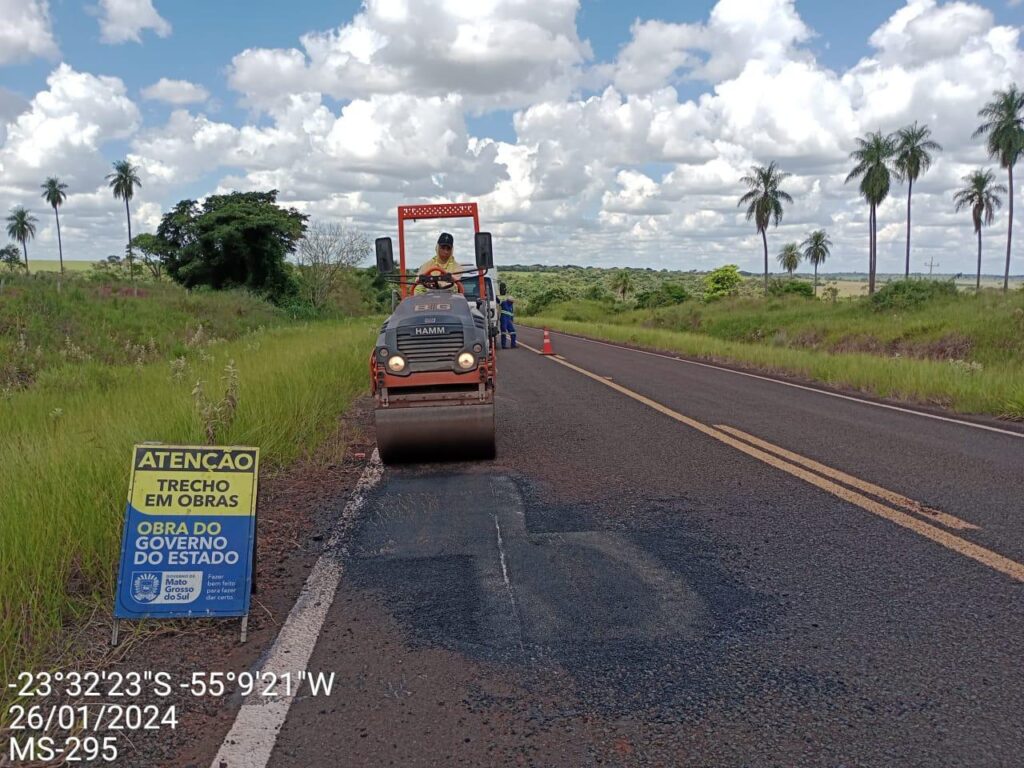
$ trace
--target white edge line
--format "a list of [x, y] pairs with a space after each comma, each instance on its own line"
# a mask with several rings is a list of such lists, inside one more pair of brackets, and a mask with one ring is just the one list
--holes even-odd
[[[364, 505], [368, 493], [381, 479], [384, 470], [376, 448], [335, 525], [326, 546], [311, 570], [296, 601], [260, 669], [259, 673], [275, 673], [279, 679], [288, 672], [294, 681], [300, 671], [305, 671], [341, 579], [342, 569], [338, 554], [343, 534]], [[211, 763], [211, 768], [264, 768], [268, 765], [278, 734], [284, 723], [295, 695], [294, 686], [291, 694], [268, 697], [253, 695], [244, 700], [232, 726]]]
[[[720, 371], [761, 380], [837, 398], [941, 421], [1003, 434], [1024, 439], [1024, 433], [925, 412], [890, 404], [877, 402], [779, 379], [711, 364], [622, 345], [573, 334], [547, 329], [552, 333], [587, 342], [611, 347], [617, 349], [658, 357], [677, 362], [714, 369]], [[531, 326], [523, 326], [538, 330]]]

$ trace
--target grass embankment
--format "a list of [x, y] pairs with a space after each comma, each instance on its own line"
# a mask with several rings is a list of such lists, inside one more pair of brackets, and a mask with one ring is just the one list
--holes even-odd
[[173, 284], [144, 282], [136, 289], [124, 282], [98, 282], [70, 276], [58, 292], [55, 278], [37, 276], [8, 280], [0, 295], [0, 391], [29, 388], [50, 369], [68, 364], [105, 366], [123, 364], [140, 364], [177, 357], [211, 339], [232, 339], [254, 328], [287, 323], [286, 315], [268, 303], [241, 291], [210, 292], [194, 291], [190, 293]]
[[[239, 394], [235, 415], [219, 427], [217, 443], [259, 445], [265, 469], [285, 463], [314, 448], [336, 425], [337, 419], [354, 397], [366, 389], [366, 357], [379, 323], [361, 319], [251, 330], [234, 341], [215, 340], [167, 351], [161, 359], [138, 365], [106, 365], [94, 360], [62, 363], [48, 368], [27, 391], [10, 392], [0, 400], [0, 611], [0, 679], [6, 680], [52, 651], [62, 625], [111, 607], [132, 444], [144, 441], [203, 443], [206, 429], [192, 391], [200, 379], [210, 399], [223, 395], [225, 370], [230, 359], [237, 370]], [[130, 300], [136, 314], [145, 312], [142, 298]]]
[[706, 303], [692, 302], [660, 309], [613, 312], [606, 303], [570, 302], [552, 306], [540, 316], [523, 318], [523, 323], [705, 359], [736, 363], [770, 372], [792, 374], [840, 388], [849, 388], [885, 398], [943, 406], [964, 413], [988, 414], [1017, 420], [1024, 419], [1024, 294], [985, 292], [979, 296], [964, 294], [936, 298], [916, 306], [897, 309], [879, 307], [866, 300], [847, 300], [834, 304], [795, 297], [773, 299], [745, 298]]

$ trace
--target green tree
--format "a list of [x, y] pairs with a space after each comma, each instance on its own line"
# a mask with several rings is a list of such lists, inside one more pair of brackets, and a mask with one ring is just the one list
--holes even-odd
[[611, 289], [620, 295], [621, 300], [625, 301], [627, 293], [633, 288], [633, 281], [630, 274], [627, 270], [623, 269], [617, 271], [612, 277], [610, 283]]
[[159, 281], [162, 275], [165, 261], [171, 250], [165, 241], [156, 235], [148, 233], [141, 233], [131, 240], [131, 246], [140, 252], [142, 262], [155, 280]]
[[907, 126], [899, 130], [895, 136], [895, 159], [894, 166], [897, 179], [908, 184], [905, 277], [909, 277], [911, 232], [911, 199], [913, 185], [920, 175], [927, 172], [931, 166], [933, 158], [931, 153], [943, 151], [941, 145], [930, 139], [931, 131], [926, 125], [919, 126], [916, 121], [912, 126]]
[[767, 166], [752, 166], [748, 175], [742, 177], [740, 181], [748, 187], [748, 191], [739, 199], [738, 206], [747, 206], [746, 217], [747, 221], [754, 221], [757, 231], [762, 236], [764, 251], [764, 287], [766, 296], [768, 291], [768, 250], [766, 232], [769, 225], [778, 226], [783, 218], [783, 202], [793, 203], [792, 197], [780, 188], [781, 183], [790, 175], [778, 169], [774, 161]]
[[23, 207], [19, 206], [13, 209], [6, 219], [7, 225], [7, 234], [13, 239], [21, 243], [24, 255], [24, 260], [26, 272], [30, 272], [27, 251], [27, 241], [35, 237], [37, 219], [33, 216]]
[[297, 288], [291, 266], [285, 262], [287, 255], [293, 252], [304, 232], [307, 217], [293, 208], [286, 209], [276, 205], [277, 189], [267, 192], [236, 192], [208, 197], [201, 207], [193, 201], [182, 201], [163, 217], [157, 233], [167, 251], [164, 259], [168, 275], [177, 282], [188, 287], [204, 285], [216, 289], [244, 287], [263, 294], [280, 303], [292, 296]]
[[994, 91], [992, 100], [979, 110], [978, 116], [985, 121], [973, 133], [974, 138], [985, 136], [990, 157], [997, 159], [1001, 167], [1008, 171], [1008, 222], [1006, 256], [1003, 290], [1007, 292], [1010, 267], [1012, 242], [1013, 202], [1013, 168], [1024, 147], [1024, 92], [1020, 91], [1016, 84], [1012, 84], [1006, 91]]
[[712, 300], [735, 294], [738, 290], [743, 281], [743, 276], [739, 272], [737, 265], [730, 264], [717, 268], [703, 277], [704, 300]]
[[970, 209], [977, 239], [977, 266], [976, 289], [980, 291], [980, 278], [982, 270], [982, 225], [991, 225], [994, 219], [994, 213], [1001, 207], [1002, 201], [999, 195], [1008, 192], [1004, 185], [994, 183], [994, 175], [990, 169], [978, 169], [963, 177], [965, 186], [954, 194], [955, 211], [959, 212], [965, 209]]
[[114, 171], [106, 177], [109, 186], [112, 190], [115, 199], [123, 199], [125, 204], [128, 232], [128, 259], [129, 273], [134, 284], [133, 255], [131, 245], [132, 240], [130, 212], [130, 202], [134, 195], [135, 189], [142, 186], [138, 173], [139, 169], [127, 160], [113, 162]]
[[877, 131], [856, 139], [859, 147], [850, 154], [850, 158], [856, 162], [855, 166], [846, 179], [847, 183], [854, 179], [860, 179], [859, 190], [869, 206], [869, 295], [874, 293], [877, 267], [877, 208], [890, 193], [892, 171], [891, 167], [896, 148], [894, 138]]
[[22, 261], [21, 254], [17, 246], [12, 242], [0, 248], [0, 266], [4, 267], [11, 272], [16, 272], [25, 268], [25, 264]]
[[785, 244], [777, 256], [780, 266], [788, 272], [791, 277], [801, 261], [802, 255], [799, 246], [796, 242], [791, 242]]
[[60, 267], [60, 273], [63, 278], [64, 271], [60, 225], [58, 209], [67, 198], [66, 190], [68, 186], [63, 183], [56, 177], [47, 177], [45, 182], [41, 187], [44, 191], [42, 196], [53, 209], [55, 214], [58, 240]]
[[814, 267], [814, 292], [816, 296], [818, 281], [818, 267], [824, 263], [831, 254], [832, 243], [825, 230], [815, 230], [800, 244], [803, 249], [803, 257]]
[[193, 200], [182, 200], [163, 216], [157, 230], [157, 235], [167, 246], [172, 251], [180, 250], [191, 245], [195, 241], [194, 222], [201, 212], [200, 208], [197, 202]]

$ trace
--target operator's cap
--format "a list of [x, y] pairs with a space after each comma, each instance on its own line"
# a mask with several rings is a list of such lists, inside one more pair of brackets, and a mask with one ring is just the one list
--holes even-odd
[[453, 246], [454, 240], [451, 234], [446, 232], [442, 232], [438, 239], [437, 244], [441, 246]]

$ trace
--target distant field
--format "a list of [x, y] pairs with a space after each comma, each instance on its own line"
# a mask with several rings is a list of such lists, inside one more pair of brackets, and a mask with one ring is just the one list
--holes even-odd
[[[838, 288], [840, 297], [847, 297], [866, 296], [868, 286], [867, 277], [860, 279], [851, 279], [844, 277], [837, 279], [819, 278], [819, 288], [824, 285], [834, 285]], [[1002, 278], [983, 276], [981, 282], [982, 288], [1002, 288]], [[956, 285], [962, 290], [972, 290], [975, 286], [974, 278], [962, 278], [955, 281]], [[1013, 290], [1024, 284], [1021, 279], [1010, 277], [1010, 289]], [[878, 279], [879, 286], [893, 278], [886, 276]], [[938, 276], [931, 278], [936, 280], [949, 279], [953, 276]]]
[[[60, 264], [58, 260], [34, 259], [30, 256], [29, 265], [32, 271], [47, 272], [60, 272]], [[94, 262], [78, 260], [65, 260], [64, 265], [65, 271], [87, 271], [91, 269]]]
[[[684, 289], [691, 297], [699, 299], [703, 292], [703, 271], [657, 270], [632, 267], [616, 268], [565, 266], [500, 266], [501, 278], [516, 301], [520, 313], [538, 314], [550, 305], [569, 299], [609, 300], [618, 299], [620, 304], [630, 307], [651, 306], [644, 301], [645, 296], [657, 291], [665, 285]], [[867, 296], [867, 275], [850, 271], [819, 274], [819, 290], [834, 284], [842, 298]], [[763, 295], [763, 284], [761, 276], [744, 272], [745, 278], [739, 289], [740, 295], [755, 297]], [[984, 275], [982, 279], [982, 288], [1002, 288], [1002, 278], [994, 275]], [[624, 302], [619, 292], [617, 278], [624, 270], [629, 276], [629, 283]], [[945, 282], [953, 279], [955, 275], [937, 274], [933, 276], [912, 275], [912, 279]], [[963, 276], [955, 280], [958, 288], [965, 291], [974, 290], [973, 276]], [[903, 277], [886, 273], [877, 276], [878, 286]], [[1011, 275], [1010, 286], [1014, 291], [1024, 283], [1021, 275]], [[806, 283], [812, 282], [812, 275], [800, 271], [792, 279]], [[786, 275], [773, 272], [769, 275], [773, 281], [788, 280]]]

